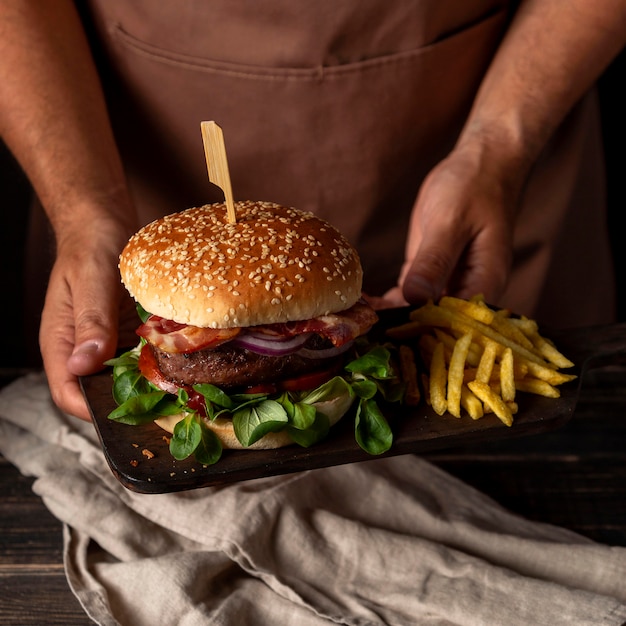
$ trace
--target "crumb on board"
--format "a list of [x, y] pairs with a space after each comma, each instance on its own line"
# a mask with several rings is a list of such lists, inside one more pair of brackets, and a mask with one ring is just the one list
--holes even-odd
[[149, 459], [151, 459], [155, 457], [155, 455], [153, 452], [146, 448], [145, 448], [143, 449], [142, 450], [142, 455]]

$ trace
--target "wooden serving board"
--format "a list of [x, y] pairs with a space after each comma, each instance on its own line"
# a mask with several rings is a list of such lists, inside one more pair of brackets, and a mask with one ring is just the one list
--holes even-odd
[[[220, 485], [232, 482], [375, 459], [360, 448], [354, 438], [354, 422], [351, 414], [347, 415], [334, 427], [326, 440], [307, 449], [296, 445], [274, 450], [225, 450], [219, 462], [211, 466], [202, 466], [191, 457], [183, 461], [174, 460], [169, 451], [166, 432], [154, 424], [131, 426], [108, 420], [107, 415], [116, 407], [111, 394], [112, 377], [110, 371], [82, 378], [81, 385], [106, 457], [112, 471], [121, 483], [130, 490], [143, 493], [164, 493]], [[465, 415], [459, 419], [447, 414], [439, 417], [423, 400], [417, 408], [390, 406], [383, 408], [394, 434], [394, 442], [390, 450], [382, 456], [390, 456], [464, 446], [495, 439], [541, 433], [560, 427], [573, 416], [585, 368], [626, 358], [626, 324], [617, 325], [582, 329], [545, 335], [555, 340], [560, 350], [576, 363], [577, 380], [561, 386], [561, 398], [553, 399], [520, 393], [517, 398], [519, 409], [512, 427], [506, 427], [492, 414], [475, 421]], [[406, 319], [408, 309], [396, 309], [380, 312], [379, 332]]]

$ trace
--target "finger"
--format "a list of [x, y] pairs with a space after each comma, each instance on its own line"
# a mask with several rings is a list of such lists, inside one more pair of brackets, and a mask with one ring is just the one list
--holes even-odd
[[89, 411], [81, 392], [77, 377], [69, 372], [67, 365], [69, 359], [74, 348], [74, 325], [71, 306], [64, 305], [65, 298], [57, 300], [60, 296], [54, 289], [54, 284], [51, 280], [41, 320], [40, 331], [40, 345], [44, 368], [46, 372], [52, 400], [64, 412], [86, 420], [90, 419]]
[[378, 307], [379, 308], [402, 307], [407, 305], [408, 303], [405, 299], [402, 293], [402, 290], [400, 286], [395, 286], [387, 291], [382, 297]]
[[[460, 254], [452, 239], [445, 234], [439, 236], [435, 233], [429, 233], [424, 239], [414, 258], [410, 263], [402, 284], [402, 290], [403, 296], [409, 303], [419, 305], [431, 299], [436, 300], [440, 297], [449, 281], [456, 267]], [[430, 240], [434, 243], [425, 243]]]
[[44, 365], [53, 402], [65, 413], [87, 421], [91, 419], [90, 413], [80, 387], [77, 377], [69, 373], [66, 363], [73, 346], [67, 342], [56, 341], [56, 351], [46, 354], [43, 348], [42, 350]]
[[458, 280], [452, 279], [449, 286], [449, 292], [453, 295], [466, 299], [481, 293], [487, 301], [495, 304], [504, 291], [509, 277], [512, 257], [512, 245], [508, 236], [499, 233], [496, 227], [485, 230], [478, 235], [466, 254], [459, 262], [459, 271]]
[[364, 300], [375, 310], [379, 310], [403, 306], [407, 304], [402, 297], [401, 290], [397, 287], [389, 290], [382, 296], [373, 296], [363, 293]]
[[102, 369], [106, 360], [114, 356], [117, 345], [120, 291], [117, 281], [106, 289], [89, 287], [83, 288], [73, 296], [74, 310], [74, 346], [67, 363], [68, 371], [77, 376], [89, 375]]
[[426, 246], [418, 252], [409, 269], [403, 285], [403, 292], [408, 301], [414, 304], [425, 302], [429, 297], [435, 300], [445, 293], [467, 299], [481, 293], [487, 301], [495, 303], [504, 291], [510, 271], [511, 251], [510, 239], [500, 227], [494, 225], [483, 229], [472, 239], [466, 243], [463, 254], [458, 254], [449, 247]]
[[84, 276], [92, 276], [93, 280], [83, 282], [92, 285], [73, 292], [64, 279], [59, 276], [60, 271], [53, 271], [42, 316], [40, 335], [41, 352], [53, 400], [62, 411], [83, 419], [91, 419], [79, 385], [78, 376], [88, 375], [102, 369], [104, 361], [114, 355], [116, 345], [117, 299], [112, 293], [117, 291], [117, 286], [112, 286], [108, 289], [95, 289], [95, 285], [103, 285], [108, 281], [96, 280], [94, 275], [87, 272]]

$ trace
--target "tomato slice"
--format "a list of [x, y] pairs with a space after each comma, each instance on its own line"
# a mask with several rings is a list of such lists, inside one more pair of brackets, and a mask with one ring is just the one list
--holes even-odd
[[277, 384], [273, 383], [261, 383], [259, 384], [246, 387], [243, 393], [248, 394], [271, 394], [277, 392], [278, 388]]
[[161, 372], [151, 349], [148, 344], [144, 344], [141, 349], [138, 364], [139, 370], [144, 377], [158, 388], [162, 390], [175, 395], [180, 387], [166, 378]]
[[289, 379], [278, 383], [280, 389], [287, 391], [292, 391], [313, 390], [315, 389], [335, 376], [339, 369], [339, 367], [335, 367], [329, 370], [325, 370], [309, 373], [293, 379]]
[[313, 390], [329, 380], [337, 374], [341, 368], [340, 363], [329, 369], [307, 373], [295, 378], [274, 382], [276, 383], [262, 383], [255, 385], [246, 388], [244, 392], [250, 394], [261, 393], [268, 394], [275, 393], [279, 391], [294, 391]]
[[190, 409], [198, 411], [202, 416], [206, 416], [206, 409], [204, 397], [193, 389], [191, 386], [183, 385], [179, 385], [167, 379], [161, 372], [154, 356], [148, 344], [144, 344], [141, 350], [138, 363], [139, 370], [144, 377], [160, 389], [174, 395], [178, 394], [178, 389], [182, 388], [187, 391], [189, 398], [187, 405]]

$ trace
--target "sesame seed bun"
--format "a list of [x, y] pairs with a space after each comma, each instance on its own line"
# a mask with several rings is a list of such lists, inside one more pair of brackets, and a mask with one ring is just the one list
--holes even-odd
[[145, 226], [131, 238], [120, 256], [119, 268], [124, 285], [137, 302], [150, 313], [181, 323], [201, 327], [219, 328], [242, 327], [307, 319], [348, 309], [361, 297], [362, 269], [356, 250], [334, 227], [312, 214], [266, 202], [236, 202], [237, 223], [229, 225], [225, 203], [218, 203], [194, 208], [164, 217]]

